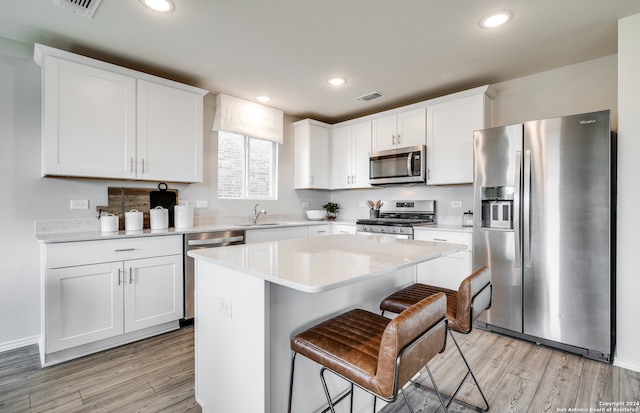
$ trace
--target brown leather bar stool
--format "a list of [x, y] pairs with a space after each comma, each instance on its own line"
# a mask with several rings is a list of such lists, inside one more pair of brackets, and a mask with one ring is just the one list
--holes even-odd
[[[447, 325], [446, 310], [447, 304], [445, 294], [441, 293], [420, 300], [392, 320], [361, 309], [355, 309], [332, 318], [298, 334], [291, 339], [292, 358], [288, 410], [291, 413], [295, 365], [295, 358], [298, 353], [321, 365], [320, 376], [328, 404], [326, 411], [334, 412], [334, 405], [349, 396], [353, 405], [353, 388], [354, 384], [377, 397], [389, 402], [395, 401], [400, 390], [411, 412], [414, 412], [401, 388], [435, 356], [446, 348]], [[329, 393], [324, 374], [326, 369], [351, 383], [351, 389], [335, 402]], [[428, 371], [437, 394], [437, 386], [427, 365]], [[446, 412], [444, 400], [440, 398], [441, 403]]]
[[[481, 411], [487, 411], [490, 407], [472, 370], [454, 336], [452, 331], [468, 335], [472, 330], [473, 322], [480, 314], [491, 306], [491, 275], [488, 267], [483, 266], [462, 281], [457, 291], [439, 287], [416, 283], [394, 293], [384, 299], [380, 305], [383, 316], [386, 311], [401, 314], [417, 302], [434, 294], [447, 294], [447, 310], [448, 328], [452, 339], [467, 368], [467, 373], [451, 396], [447, 404], [447, 409], [453, 400], [468, 407]], [[482, 397], [485, 404], [484, 408], [473, 406], [454, 398], [470, 374]]]

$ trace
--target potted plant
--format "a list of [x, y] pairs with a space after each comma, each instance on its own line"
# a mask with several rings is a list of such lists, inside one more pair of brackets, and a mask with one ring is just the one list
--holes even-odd
[[325, 210], [326, 211], [327, 219], [331, 220], [335, 220], [337, 217], [340, 207], [337, 203], [329, 202], [322, 206]]

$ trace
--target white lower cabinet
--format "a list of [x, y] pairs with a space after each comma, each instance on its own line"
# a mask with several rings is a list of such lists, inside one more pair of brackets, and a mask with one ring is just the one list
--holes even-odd
[[416, 229], [414, 235], [414, 239], [419, 240], [463, 244], [467, 246], [466, 250], [432, 260], [419, 264], [417, 272], [418, 282], [448, 288], [452, 290], [457, 290], [460, 284], [472, 271], [472, 234], [468, 232]]
[[300, 238], [309, 238], [309, 226], [297, 226], [295, 227], [273, 228], [264, 228], [247, 230], [245, 239], [247, 244], [248, 243], [266, 242]]
[[[183, 272], [182, 235], [172, 236], [102, 241], [92, 241], [44, 245], [43, 310], [43, 332], [41, 354], [43, 366], [62, 361], [179, 327], [178, 321], [183, 315]], [[113, 261], [114, 255], [129, 259]], [[110, 262], [86, 263], [90, 260]], [[51, 357], [47, 356], [60, 352], [64, 354]], [[163, 326], [161, 330], [153, 331], [156, 326]]]

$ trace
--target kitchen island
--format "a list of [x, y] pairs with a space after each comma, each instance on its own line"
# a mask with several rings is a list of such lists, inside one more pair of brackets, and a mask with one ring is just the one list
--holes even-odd
[[[414, 281], [416, 276], [416, 264], [463, 250], [465, 245], [397, 239], [389, 237], [353, 235], [333, 235], [323, 237], [259, 243], [194, 251], [189, 253], [196, 261], [196, 302], [195, 319], [196, 399], [205, 412], [266, 412], [275, 413], [286, 412], [289, 387], [290, 351], [289, 340], [292, 335], [318, 322], [355, 307], [377, 312], [379, 301], [390, 293]], [[316, 412], [326, 403], [319, 378], [319, 367], [303, 357], [297, 362], [293, 404], [295, 412]], [[356, 392], [354, 411], [370, 411], [373, 398], [367, 394]], [[329, 381], [334, 394], [347, 386], [340, 380]]]

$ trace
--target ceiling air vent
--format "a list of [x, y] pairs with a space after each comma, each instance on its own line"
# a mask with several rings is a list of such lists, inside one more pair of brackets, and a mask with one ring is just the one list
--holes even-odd
[[355, 98], [354, 99], [355, 101], [359, 101], [366, 102], [385, 96], [381, 93], [376, 91], [371, 93]]
[[54, 5], [60, 7], [77, 14], [90, 18], [92, 18], [102, 0], [53, 0]]

